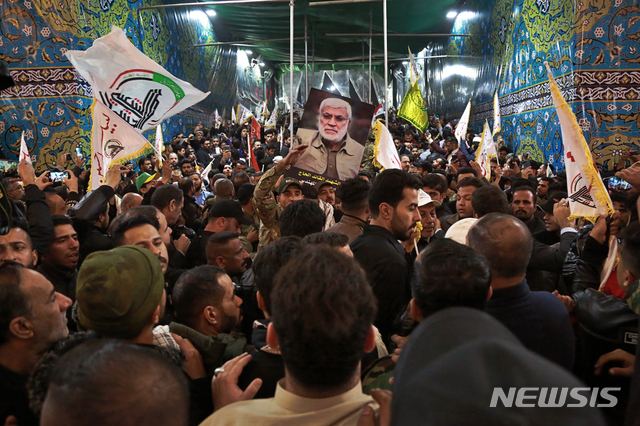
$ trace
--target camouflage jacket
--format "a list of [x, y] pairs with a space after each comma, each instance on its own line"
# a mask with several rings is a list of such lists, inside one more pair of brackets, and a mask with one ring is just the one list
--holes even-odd
[[256, 217], [260, 220], [259, 235], [259, 246], [265, 246], [275, 241], [280, 237], [279, 218], [282, 212], [282, 209], [276, 200], [274, 193], [278, 180], [283, 173], [277, 173], [276, 167], [273, 167], [262, 176], [255, 189], [253, 199], [254, 208]]
[[[259, 246], [262, 247], [276, 241], [280, 236], [279, 219], [282, 212], [282, 208], [277, 202], [274, 193], [278, 180], [283, 173], [277, 173], [275, 167], [266, 172], [255, 187], [253, 200], [255, 215], [259, 222]], [[335, 221], [333, 214], [333, 208], [330, 204], [326, 203], [321, 200], [317, 201], [325, 216], [325, 221], [324, 230], [334, 225]]]

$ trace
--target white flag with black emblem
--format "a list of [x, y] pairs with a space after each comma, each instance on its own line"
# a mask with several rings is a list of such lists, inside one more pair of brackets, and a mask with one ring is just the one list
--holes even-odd
[[175, 77], [135, 47], [129, 40], [121, 28], [113, 26], [109, 34], [95, 40], [90, 48], [85, 51], [70, 50], [65, 53], [67, 57], [82, 77], [91, 85], [94, 97], [125, 121], [140, 133], [155, 127], [162, 121], [205, 99], [210, 94], [198, 90], [190, 84]]

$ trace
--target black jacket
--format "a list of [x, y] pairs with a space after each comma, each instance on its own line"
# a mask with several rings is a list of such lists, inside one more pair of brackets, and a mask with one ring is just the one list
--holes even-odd
[[26, 185], [23, 201], [26, 205], [26, 219], [29, 225], [29, 233], [32, 243], [32, 248], [36, 250], [40, 258], [46, 253], [53, 240], [54, 234], [53, 223], [48, 205], [46, 203], [46, 195], [34, 184]]
[[561, 235], [559, 248], [555, 248], [541, 243], [534, 239], [532, 253], [527, 270], [526, 279], [532, 291], [553, 291], [556, 289], [546, 288], [544, 277], [542, 271], [552, 272], [557, 274], [561, 274], [565, 258], [570, 248], [572, 243], [577, 236], [577, 232], [566, 232]]
[[378, 310], [374, 324], [379, 330], [385, 343], [390, 347], [390, 338], [393, 333], [393, 323], [397, 316], [403, 312], [404, 308], [411, 298], [410, 283], [410, 272], [405, 256], [405, 250], [387, 229], [372, 225], [366, 225], [363, 234], [357, 237], [350, 246], [355, 258], [361, 265], [366, 272], [368, 280], [378, 301]]
[[597, 290], [600, 285], [602, 269], [608, 256], [609, 248], [607, 244], [601, 244], [589, 235], [586, 239], [584, 247], [575, 265], [575, 272], [573, 277], [572, 290], [573, 293], [590, 288]]

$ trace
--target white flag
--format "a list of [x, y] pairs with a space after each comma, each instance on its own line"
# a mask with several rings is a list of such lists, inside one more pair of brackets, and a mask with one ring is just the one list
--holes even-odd
[[235, 108], [232, 108], [231, 111], [232, 115], [231, 120], [233, 124], [236, 124], [237, 122], [236, 114], [235, 112]]
[[497, 89], [494, 96], [494, 119], [492, 135], [495, 136], [501, 129], [501, 121], [500, 108]]
[[379, 119], [373, 127], [376, 138], [374, 150], [374, 157], [373, 161], [374, 165], [387, 169], [401, 169], [401, 162], [395, 145], [393, 141], [393, 138], [386, 126], [385, 126]]
[[92, 47], [84, 51], [69, 51], [65, 54], [81, 76], [89, 82], [93, 90], [93, 96], [141, 133], [155, 127], [162, 121], [205, 99], [210, 94], [201, 92], [190, 84], [175, 77], [136, 48], [129, 40], [122, 29], [112, 25], [111, 33], [94, 41]]
[[25, 160], [31, 164], [31, 160], [28, 149], [26, 144], [24, 131], [23, 130], [21, 137], [21, 143], [19, 161]]
[[273, 110], [270, 117], [263, 127], [267, 128], [272, 128], [276, 126], [276, 108]]
[[588, 145], [578, 124], [574, 114], [562, 95], [554, 79], [547, 62], [544, 62], [548, 72], [551, 94], [560, 124], [563, 144], [569, 199], [571, 214], [570, 218], [576, 218], [583, 217], [593, 222], [601, 215], [612, 216], [614, 212], [612, 202], [595, 165]]
[[456, 127], [454, 134], [459, 144], [463, 138], [465, 140], [469, 121], [471, 101], [469, 101], [459, 122]]
[[213, 123], [215, 128], [220, 128], [222, 124], [222, 121], [219, 114], [217, 109], [215, 109], [214, 114], [214, 123]]
[[485, 124], [481, 143], [477, 150], [475, 162], [479, 165], [482, 171], [484, 177], [489, 181], [491, 177], [491, 173], [489, 147], [493, 145], [493, 138], [489, 129], [488, 121], [487, 123], [485, 120]]
[[250, 109], [246, 108], [244, 105], [240, 104], [238, 106], [238, 111], [237, 115], [238, 119], [238, 123], [243, 123], [245, 119], [254, 116]]
[[411, 73], [410, 79], [411, 85], [412, 85], [419, 80], [420, 80], [421, 75], [416, 62], [413, 55], [412, 54], [410, 48], [408, 47], [409, 56], [410, 62], [410, 75]]
[[149, 142], [131, 126], [118, 115], [105, 106], [98, 100], [94, 100], [92, 108], [93, 112], [92, 151], [91, 156], [92, 160], [90, 180], [90, 189], [94, 190], [104, 183], [103, 180], [110, 165], [114, 162], [122, 163], [140, 156], [144, 150], [150, 147]]

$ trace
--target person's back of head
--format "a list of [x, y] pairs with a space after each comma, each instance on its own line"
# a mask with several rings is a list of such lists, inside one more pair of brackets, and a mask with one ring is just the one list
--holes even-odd
[[412, 318], [423, 319], [440, 310], [455, 306], [462, 306], [483, 310], [490, 294], [491, 274], [487, 260], [473, 249], [447, 238], [436, 240], [420, 253], [412, 283]]
[[238, 188], [237, 195], [237, 199], [241, 206], [245, 206], [252, 200], [255, 189], [255, 185], [250, 183], [245, 183]]
[[537, 190], [536, 184], [531, 181], [531, 180], [523, 178], [517, 178], [511, 185], [511, 190], [512, 194], [516, 189], [523, 187], [527, 187], [533, 189], [533, 190], [535, 194], [536, 188]]
[[172, 201], [177, 205], [181, 204], [184, 198], [182, 190], [175, 186], [171, 184], [165, 184], [156, 189], [153, 194], [151, 198], [151, 205], [162, 211], [170, 205]]
[[376, 300], [364, 272], [355, 260], [344, 255], [331, 247], [321, 246], [306, 247], [280, 270], [275, 279], [275, 286], [271, 295], [273, 324], [287, 373], [298, 383], [306, 389], [317, 391], [327, 391], [344, 387], [354, 381], [359, 384], [359, 364], [365, 349], [372, 350], [375, 344], [372, 338], [372, 325], [376, 312]]
[[289, 260], [293, 256], [300, 252], [306, 243], [298, 237], [294, 236], [288, 237], [283, 237], [270, 244], [260, 248], [252, 264], [252, 269], [256, 286], [259, 293], [259, 304], [261, 297], [263, 308], [270, 315], [272, 311], [271, 302], [271, 297], [276, 275], [280, 270]]
[[222, 304], [225, 293], [225, 288], [219, 283], [219, 278], [227, 273], [224, 270], [216, 266], [202, 265], [186, 271], [179, 278], [174, 287], [172, 294], [172, 298], [176, 321], [193, 329], [198, 330], [198, 325], [201, 316], [207, 307], [219, 308]]
[[178, 184], [178, 188], [182, 191], [184, 195], [192, 195], [192, 194], [194, 190], [194, 185], [193, 180], [189, 177], [184, 177], [179, 180]]
[[625, 274], [624, 280], [629, 285], [639, 278], [640, 280], [640, 224], [637, 222], [632, 222], [631, 224], [625, 227], [622, 233], [622, 243], [620, 249], [620, 262], [618, 267], [622, 269]]
[[560, 192], [567, 192], [567, 185], [566, 181], [562, 180], [563, 181], [555, 182], [551, 183], [547, 191], [547, 199], [551, 199], [553, 195]]
[[233, 183], [228, 179], [220, 179], [216, 180], [214, 186], [214, 191], [217, 199], [231, 199], [235, 196], [235, 191]]
[[188, 422], [189, 395], [187, 381], [180, 369], [155, 350], [140, 346], [108, 339], [95, 339], [82, 344], [68, 352], [58, 361], [53, 370], [46, 398], [43, 406], [40, 424], [48, 426], [74, 425], [79, 426], [93, 426], [97, 423], [104, 426], [125, 426], [161, 424], [171, 426], [186, 426]]
[[370, 189], [370, 185], [368, 181], [360, 178], [353, 178], [345, 180], [336, 190], [336, 197], [341, 200], [342, 209], [345, 213], [356, 216], [362, 214], [367, 210], [368, 202], [368, 193]]
[[320, 232], [323, 230], [325, 221], [324, 213], [315, 200], [304, 199], [290, 203], [283, 211], [280, 218], [280, 228], [281, 236], [297, 236], [301, 238], [313, 233]]
[[250, 180], [249, 175], [245, 172], [239, 172], [234, 175], [233, 180], [234, 185], [236, 190], [241, 186], [250, 182]]
[[494, 185], [490, 185], [475, 190], [472, 195], [472, 206], [474, 211], [478, 218], [480, 218], [490, 213], [507, 213], [509, 206], [506, 194], [498, 187]]
[[479, 220], [470, 230], [468, 234], [468, 245], [486, 257], [490, 267], [493, 278], [503, 278], [507, 279], [524, 278], [532, 251], [532, 237], [527, 227], [518, 219], [510, 215], [498, 213], [490, 213]]

